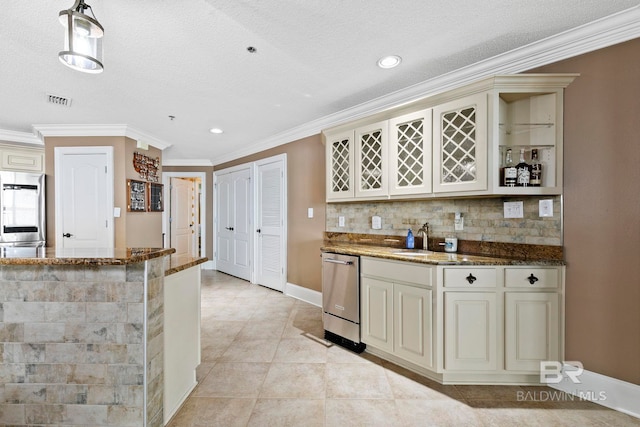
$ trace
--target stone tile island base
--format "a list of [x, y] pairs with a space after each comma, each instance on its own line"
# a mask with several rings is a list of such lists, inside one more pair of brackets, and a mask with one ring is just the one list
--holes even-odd
[[36, 260], [22, 264], [1, 260], [0, 267], [0, 425], [51, 425], [142, 426], [163, 426], [163, 287], [164, 273], [163, 256], [172, 253], [159, 249], [154, 255], [104, 262], [69, 262]]

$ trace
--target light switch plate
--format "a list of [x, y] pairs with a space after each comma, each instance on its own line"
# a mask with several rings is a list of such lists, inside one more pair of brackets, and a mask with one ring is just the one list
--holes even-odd
[[308, 209], [308, 218], [313, 218], [314, 214], [314, 211], [312, 207], [311, 207], [309, 208]]
[[539, 216], [542, 217], [553, 217], [553, 202], [552, 198], [547, 200], [540, 200], [539, 203]]
[[517, 202], [504, 202], [504, 218], [523, 218], [523, 201]]
[[377, 230], [382, 228], [382, 224], [381, 217], [379, 216], [373, 216], [372, 219], [372, 229], [377, 229]]

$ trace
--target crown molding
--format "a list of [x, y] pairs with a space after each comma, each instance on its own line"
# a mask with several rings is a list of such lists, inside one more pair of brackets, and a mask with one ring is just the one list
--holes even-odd
[[347, 109], [323, 117], [274, 135], [243, 149], [215, 158], [214, 164], [224, 163], [319, 133], [325, 129], [363, 118], [396, 107], [466, 85], [497, 74], [515, 74], [624, 42], [640, 37], [640, 5], [510, 51], [419, 83]]
[[210, 160], [206, 159], [166, 159], [162, 158], [162, 167], [169, 166], [194, 167], [210, 167], [214, 166]]
[[43, 146], [44, 144], [43, 140], [33, 133], [15, 131], [0, 129], [0, 141], [4, 141], [14, 143], [28, 144], [30, 145]]
[[133, 139], [137, 141], [141, 141], [158, 149], [163, 150], [171, 146], [171, 144], [133, 127], [125, 124], [37, 124], [33, 126], [34, 131], [42, 138], [50, 137], [103, 136], [124, 136]]

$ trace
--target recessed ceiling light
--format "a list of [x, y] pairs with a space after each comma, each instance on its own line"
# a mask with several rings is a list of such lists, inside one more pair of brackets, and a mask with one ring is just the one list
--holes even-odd
[[210, 131], [210, 133], [215, 134], [222, 134], [223, 132], [223, 130], [218, 128], [212, 128], [208, 131]]
[[400, 56], [394, 55], [389, 55], [391, 56], [386, 56], [379, 59], [377, 63], [377, 65], [381, 68], [387, 69], [396, 67], [400, 64], [402, 60]]

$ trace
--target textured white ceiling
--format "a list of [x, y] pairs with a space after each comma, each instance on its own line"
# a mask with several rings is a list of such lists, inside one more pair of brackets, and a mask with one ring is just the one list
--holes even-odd
[[[411, 0], [250, 0], [86, 0], [105, 29], [103, 74], [83, 74], [63, 66], [56, 57], [63, 45], [63, 29], [57, 19], [59, 11], [71, 7], [73, 0], [27, 2], [15, 0], [3, 3], [0, 21], [0, 129], [31, 133], [33, 124], [127, 124], [171, 145], [163, 154], [164, 159], [209, 160], [213, 163], [306, 123], [352, 107], [626, 9], [638, 6], [638, 0], [491, 0], [423, 1]], [[400, 67], [389, 70], [376, 68], [376, 60], [391, 53], [404, 58]], [[47, 92], [73, 99], [71, 109], [50, 105], [45, 102]], [[212, 135], [207, 130], [212, 127], [224, 128], [223, 135]], [[257, 53], [247, 53], [247, 46], [256, 46]]]

